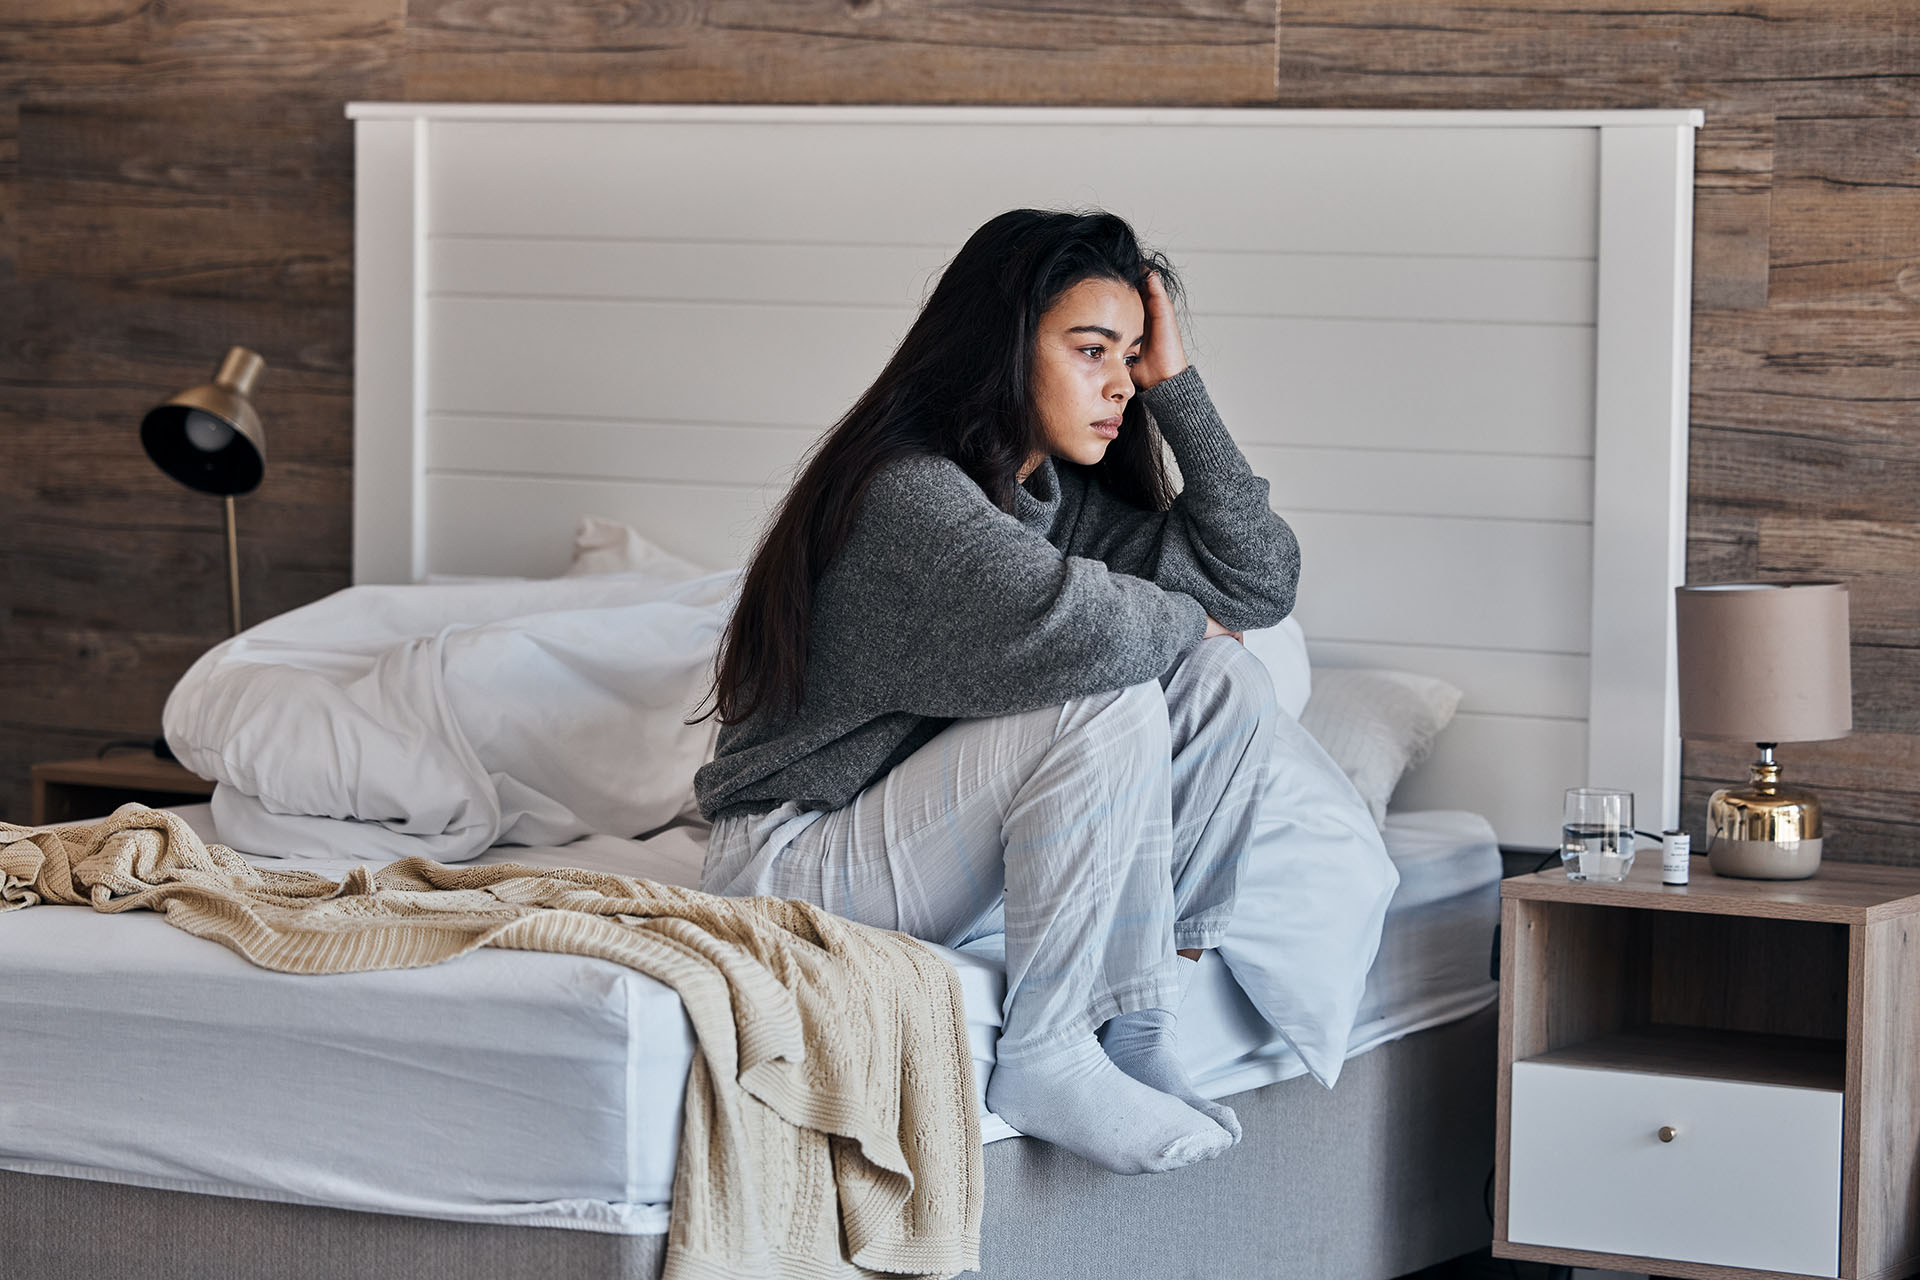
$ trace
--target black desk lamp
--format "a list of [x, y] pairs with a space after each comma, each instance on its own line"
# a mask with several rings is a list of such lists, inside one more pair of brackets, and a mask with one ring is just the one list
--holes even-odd
[[224, 496], [231, 628], [236, 635], [241, 629], [241, 619], [234, 496], [250, 492], [260, 484], [264, 470], [264, 430], [250, 399], [264, 371], [265, 362], [257, 353], [242, 347], [231, 347], [211, 382], [183, 391], [144, 416], [139, 433], [146, 452], [162, 470], [191, 489]]

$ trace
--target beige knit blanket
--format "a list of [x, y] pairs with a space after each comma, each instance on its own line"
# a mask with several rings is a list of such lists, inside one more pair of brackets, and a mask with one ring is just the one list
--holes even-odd
[[207, 846], [174, 814], [129, 804], [101, 824], [58, 828], [0, 827], [0, 911], [46, 903], [90, 905], [97, 911], [159, 910], [176, 926], [223, 944], [259, 966], [287, 973], [324, 974], [432, 965], [485, 946], [596, 956], [626, 965], [673, 987], [687, 1007], [698, 1041], [687, 1090], [665, 1265], [668, 1280], [753, 1280], [758, 1277], [940, 1276], [977, 1269], [982, 1190], [981, 1145], [969, 1047], [957, 974], [938, 956], [906, 936], [856, 925], [798, 901], [723, 898], [610, 874], [509, 865], [456, 868], [413, 857], [376, 870], [356, 869], [341, 884], [308, 872], [261, 870], [225, 846]]

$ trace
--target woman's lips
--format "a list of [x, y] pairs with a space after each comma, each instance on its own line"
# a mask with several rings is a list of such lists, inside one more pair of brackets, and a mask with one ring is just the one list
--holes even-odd
[[1092, 430], [1104, 438], [1110, 440], [1117, 438], [1120, 430], [1122, 420], [1117, 417], [1097, 421], [1091, 424]]

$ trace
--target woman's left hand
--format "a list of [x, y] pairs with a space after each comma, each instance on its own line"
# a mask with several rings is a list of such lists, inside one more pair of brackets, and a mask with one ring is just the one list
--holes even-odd
[[1148, 274], [1146, 297], [1146, 335], [1139, 357], [1131, 371], [1136, 388], [1142, 392], [1190, 367], [1180, 337], [1172, 301], [1157, 271]]
[[1230, 630], [1209, 615], [1207, 619], [1207, 624], [1202, 639], [1209, 639], [1218, 636], [1230, 637], [1244, 645], [1244, 633]]

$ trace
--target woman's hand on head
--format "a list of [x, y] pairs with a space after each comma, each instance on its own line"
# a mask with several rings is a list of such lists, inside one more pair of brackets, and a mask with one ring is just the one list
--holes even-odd
[[1189, 367], [1180, 336], [1172, 302], [1158, 272], [1149, 272], [1145, 297], [1146, 319], [1146, 339], [1132, 370], [1133, 380], [1138, 390], [1144, 391]]
[[1244, 637], [1243, 633], [1228, 630], [1209, 615], [1206, 629], [1202, 640], [1220, 636], [1228, 636], [1244, 644]]

